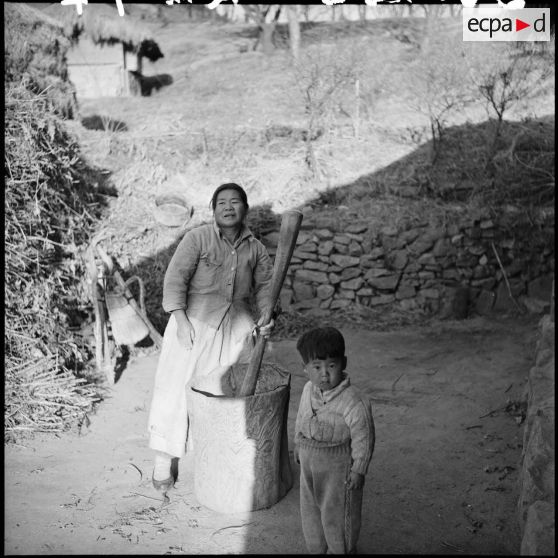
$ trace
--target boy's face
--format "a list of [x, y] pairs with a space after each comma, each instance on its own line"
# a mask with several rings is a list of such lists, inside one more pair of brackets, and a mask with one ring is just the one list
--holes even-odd
[[304, 369], [308, 377], [314, 386], [324, 391], [330, 390], [336, 387], [342, 380], [342, 373], [346, 366], [346, 357], [338, 358], [340, 357], [332, 358], [328, 357], [324, 359], [315, 358], [306, 363]]

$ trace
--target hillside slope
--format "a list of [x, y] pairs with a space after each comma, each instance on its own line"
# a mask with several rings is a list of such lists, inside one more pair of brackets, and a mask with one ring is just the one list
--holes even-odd
[[[75, 123], [85, 152], [92, 161], [108, 170], [119, 195], [112, 203], [112, 214], [102, 223], [112, 253], [129, 273], [141, 272], [147, 279], [149, 311], [160, 328], [167, 321], [160, 308], [160, 286], [164, 270], [181, 231], [164, 228], [153, 219], [154, 198], [159, 194], [172, 191], [184, 195], [195, 211], [189, 226], [210, 218], [208, 204], [211, 193], [217, 184], [233, 180], [246, 186], [253, 211], [251, 224], [258, 230], [277, 225], [278, 215], [287, 208], [300, 207], [314, 214], [344, 205], [356, 216], [367, 216], [392, 225], [393, 215], [373, 208], [400, 204], [402, 214], [414, 211], [412, 200], [423, 200], [421, 218], [428, 220], [428, 207], [443, 213], [445, 203], [475, 210], [489, 206], [496, 212], [505, 204], [518, 204], [522, 211], [536, 205], [554, 205], [554, 107], [553, 72], [528, 90], [532, 96], [512, 104], [501, 127], [492, 163], [487, 158], [496, 124], [474, 84], [462, 83], [460, 41], [455, 21], [431, 47], [437, 61], [448, 60], [434, 76], [456, 99], [467, 96], [460, 106], [443, 117], [443, 135], [434, 164], [428, 107], [438, 108], [422, 77], [425, 44], [420, 39], [425, 20], [418, 18], [389, 18], [360, 22], [323, 23], [303, 26], [301, 61], [295, 66], [283, 40], [270, 58], [250, 49], [256, 36], [252, 25], [220, 22], [191, 22], [178, 19], [175, 23], [141, 20], [154, 30], [165, 57], [144, 71], [153, 87], [150, 96], [83, 100], [80, 106], [82, 122], [96, 118], [108, 123], [108, 130], [92, 130]], [[323, 103], [313, 125], [304, 104], [310, 87], [314, 87], [314, 110], [322, 93]], [[543, 61], [553, 56], [553, 46], [527, 60]], [[310, 142], [308, 130], [312, 124], [314, 136]], [[335, 93], [326, 95], [333, 84]]]

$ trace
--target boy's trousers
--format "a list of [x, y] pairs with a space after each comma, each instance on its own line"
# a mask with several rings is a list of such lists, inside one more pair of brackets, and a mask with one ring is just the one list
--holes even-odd
[[351, 460], [350, 443], [330, 447], [318, 446], [314, 440], [309, 446], [302, 440], [299, 445], [300, 473], [300, 503], [303, 532], [307, 548], [310, 553], [331, 553], [340, 554], [355, 553], [361, 524], [362, 490], [348, 490], [346, 483], [350, 472]]

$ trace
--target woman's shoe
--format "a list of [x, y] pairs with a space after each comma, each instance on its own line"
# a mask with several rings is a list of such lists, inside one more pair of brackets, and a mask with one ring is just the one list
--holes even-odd
[[153, 472], [152, 477], [152, 482], [155, 489], [164, 493], [174, 486], [174, 478], [171, 474], [167, 479], [163, 480], [155, 480]]

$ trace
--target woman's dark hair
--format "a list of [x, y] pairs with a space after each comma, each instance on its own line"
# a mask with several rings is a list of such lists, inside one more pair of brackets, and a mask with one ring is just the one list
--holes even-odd
[[330, 327], [322, 327], [310, 330], [304, 333], [299, 339], [296, 346], [305, 364], [314, 359], [339, 358], [344, 358], [345, 354], [345, 342], [343, 336], [336, 328]]
[[247, 211], [249, 207], [247, 199], [247, 195], [243, 188], [239, 185], [235, 183], [226, 183], [220, 185], [215, 191], [212, 197], [210, 204], [211, 208], [215, 211], [217, 199], [219, 193], [224, 190], [234, 190], [238, 192], [245, 207]]

